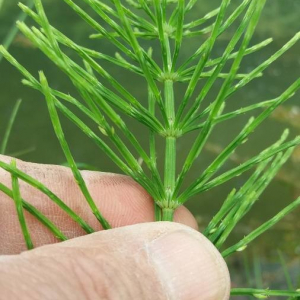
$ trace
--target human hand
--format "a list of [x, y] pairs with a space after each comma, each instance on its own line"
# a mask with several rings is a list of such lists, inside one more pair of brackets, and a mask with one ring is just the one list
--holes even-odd
[[[176, 211], [175, 221], [185, 224], [162, 222], [153, 222], [153, 203], [148, 194], [130, 178], [119, 175], [95, 172], [83, 171], [82, 174], [92, 195], [100, 210], [113, 227], [120, 227], [107, 231], [102, 231], [82, 237], [84, 231], [44, 195], [35, 189], [20, 181], [21, 196], [40, 210], [56, 224], [71, 240], [57, 244], [57, 241], [46, 228], [41, 225], [30, 215], [25, 212], [27, 223], [35, 246], [45, 246], [18, 254], [26, 249], [15, 210], [14, 203], [0, 192], [0, 253], [4, 255], [0, 256], [0, 299], [49, 299], [53, 300], [68, 299], [125, 299], [179, 299], [224, 300], [229, 299], [230, 282], [226, 265], [220, 254], [208, 240], [194, 229], [197, 223], [188, 210], [182, 207]], [[86, 203], [77, 186], [69, 169], [65, 167], [33, 164], [17, 161], [17, 167], [42, 182], [61, 198], [94, 228], [101, 229]], [[10, 174], [0, 168], [0, 181], [9, 187], [11, 186]], [[0, 155], [0, 160], [9, 163], [11, 158]]]

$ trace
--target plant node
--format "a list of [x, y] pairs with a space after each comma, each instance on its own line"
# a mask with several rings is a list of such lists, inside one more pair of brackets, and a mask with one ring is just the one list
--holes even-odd
[[161, 132], [161, 135], [164, 137], [172, 137], [177, 138], [181, 136], [182, 134], [182, 130], [180, 129], [169, 128], [165, 128], [165, 130]]
[[158, 77], [158, 81], [162, 82], [169, 81], [167, 80], [175, 82], [179, 79], [179, 76], [177, 72], [162, 72]]
[[178, 208], [181, 204], [176, 200], [170, 199], [172, 200], [168, 199], [164, 199], [162, 200], [156, 201], [156, 203], [162, 210], [166, 209], [170, 209], [174, 210]]
[[176, 31], [176, 28], [168, 23], [164, 23], [163, 25], [164, 33], [165, 34], [170, 37], [174, 36], [174, 32]]

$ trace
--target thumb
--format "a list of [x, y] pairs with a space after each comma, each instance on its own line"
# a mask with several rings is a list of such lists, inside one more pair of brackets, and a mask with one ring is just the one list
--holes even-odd
[[148, 223], [129, 226], [96, 233], [57, 244], [38, 248], [20, 255], [10, 256], [3, 256], [0, 260], [0, 286], [1, 294], [0, 299], [20, 299], [20, 295], [25, 299], [81, 299], [120, 299], [124, 300], [135, 299], [175, 299], [224, 300], [229, 299], [230, 284], [228, 271], [225, 262], [214, 246], [202, 235], [196, 231], [186, 226], [174, 223], [164, 222]]

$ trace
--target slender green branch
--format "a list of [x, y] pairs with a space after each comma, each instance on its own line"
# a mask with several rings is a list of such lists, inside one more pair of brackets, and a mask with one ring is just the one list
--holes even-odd
[[[23, 210], [22, 199], [20, 193], [18, 178], [13, 174], [11, 174], [12, 182], [12, 191], [17, 213], [20, 225], [26, 245], [28, 250], [32, 249], [34, 248], [30, 233], [29, 232], [25, 218]], [[16, 161], [14, 158], [11, 163], [11, 168], [16, 168]]]
[[[273, 38], [269, 38], [257, 44], [246, 49], [244, 56], [251, 54], [258, 51], [267, 46], [271, 43], [273, 42]], [[213, 59], [208, 61], [206, 65], [206, 67], [211, 67], [220, 63], [221, 62], [223, 57], [218, 57], [220, 58]], [[237, 56], [238, 52], [233, 52], [235, 53], [230, 54], [228, 59], [233, 59]]]
[[12, 168], [12, 166], [1, 161], [0, 162], [0, 167], [7, 171], [16, 176], [27, 183], [35, 188], [36, 188], [49, 197], [49, 199], [55, 203], [57, 205], [65, 212], [77, 223], [88, 233], [90, 233], [94, 232], [93, 228], [92, 228], [79, 216], [70, 208], [56, 195], [52, 192], [44, 185], [43, 184], [27, 174], [16, 168]]
[[226, 94], [237, 72], [246, 49], [254, 32], [256, 26], [259, 19], [260, 14], [264, 6], [265, 0], [258, 2], [257, 4], [255, 0], [251, 4], [249, 10], [254, 7], [255, 11], [247, 29], [242, 43], [239, 50], [238, 54], [233, 63], [230, 72], [230, 76], [226, 79], [221, 88], [210, 112], [208, 117], [202, 130], [196, 139], [188, 155], [181, 172], [178, 177], [176, 184], [176, 188], [175, 195], [177, 194], [182, 183], [183, 179], [195, 160], [199, 155], [214, 126], [214, 121], [222, 111], [224, 107], [224, 103]]
[[[52, 222], [44, 215], [32, 205], [23, 199], [22, 200], [22, 204], [24, 209], [30, 213], [33, 216], [42, 224], [46, 226], [49, 230], [49, 231], [53, 233], [55, 237], [62, 241], [64, 241], [68, 239], [61, 231], [61, 230], [57, 228], [55, 224]], [[1, 183], [0, 184], [0, 190], [9, 197], [13, 200], [13, 193], [11, 190]]]
[[[199, 110], [200, 106], [221, 72], [229, 58], [231, 53], [234, 49], [247, 27], [250, 26], [250, 22], [253, 22], [253, 16], [256, 9], [255, 0], [249, 7], [241, 23], [228, 44], [221, 59], [218, 63], [211, 77], [206, 81], [205, 85], [197, 97], [192, 106], [185, 116], [181, 123], [181, 127], [185, 126], [186, 123], [195, 116], [196, 112]], [[234, 65], [232, 66], [228, 76], [225, 81], [215, 103], [220, 100], [220, 96], [221, 97], [225, 100], [224, 96], [221, 95], [225, 93], [224, 89], [228, 89], [233, 79], [236, 75], [236, 71], [234, 71], [235, 67], [237, 69], [239, 65], [241, 58], [245, 56], [246, 51], [250, 36], [249, 38], [243, 40], [243, 45], [234, 57]], [[215, 104], [212, 106], [216, 107]], [[246, 31], [249, 32], [249, 29]]]
[[118, 12], [118, 14], [127, 34], [130, 41], [131, 45], [143, 71], [149, 87], [151, 89], [160, 109], [163, 117], [166, 122], [167, 122], [167, 118], [165, 114], [165, 109], [161, 97], [159, 90], [150, 72], [149, 67], [146, 62], [144, 54], [144, 52], [138, 42], [133, 32], [133, 30], [129, 23], [129, 22], [126, 16], [123, 8], [119, 0], [113, 0], [114, 3]]
[[[208, 13], [206, 15], [199, 19], [194, 21], [189, 22], [191, 23], [184, 24], [183, 28], [186, 29], [186, 28], [190, 29], [194, 27], [199, 26], [206, 22], [218, 14], [220, 9], [218, 8], [215, 9]], [[179, 6], [178, 9], [179, 11]]]
[[49, 89], [47, 81], [43, 73], [40, 71], [40, 80], [44, 93], [46, 97], [47, 104], [53, 127], [67, 160], [69, 165], [78, 184], [92, 211], [93, 213], [104, 229], [112, 228], [107, 221], [102, 215], [99, 210], [91, 196], [89, 191], [80, 172], [77, 167], [70, 150], [68, 145], [66, 142], [60, 122], [51, 93]]
[[263, 224], [246, 236], [239, 242], [232, 246], [222, 252], [222, 257], [226, 257], [239, 250], [245, 247], [252, 241], [277, 223], [288, 214], [300, 205], [300, 196], [299, 198], [287, 206], [272, 218]]
[[[94, 141], [97, 146], [119, 167], [124, 173], [132, 177], [144, 187], [150, 194], [155, 195], [160, 195], [149, 185], [151, 181], [140, 177], [140, 175], [135, 172], [126, 165], [103, 140], [98, 137], [88, 126], [77, 117], [67, 108], [55, 98], [55, 95], [62, 96], [66, 101], [70, 101], [72, 103], [77, 101], [71, 97], [62, 93], [52, 92], [54, 90], [50, 90], [51, 93], [56, 105], [61, 112], [68, 118], [78, 127], [90, 138]], [[156, 199], [162, 199], [164, 196], [157, 196]], [[103, 124], [101, 123], [98, 127], [102, 128]], [[98, 122], [96, 118], [94, 122]], [[105, 129], [101, 129], [102, 131]], [[156, 174], [154, 171], [154, 175]], [[105, 131], [104, 132], [106, 135]]]
[[182, 44], [183, 34], [183, 26], [184, 18], [185, 4], [185, 0], [179, 0], [177, 9], [178, 9], [177, 28], [175, 38], [175, 47], [172, 62], [172, 71], [174, 71], [176, 66], [176, 64], [179, 54], [180, 49]]
[[199, 178], [192, 183], [187, 189], [185, 193], [189, 193], [190, 190], [192, 190], [196, 187], [202, 185], [208, 181], [220, 168], [226, 161], [228, 157], [232, 154], [237, 147], [242, 144], [255, 129], [274, 111], [276, 107], [277, 107], [283, 103], [288, 99], [300, 88], [300, 79], [296, 80], [287, 90], [283, 92], [281, 96], [277, 98], [276, 102], [273, 102], [271, 106], [270, 106], [257, 117], [255, 118], [251, 118], [243, 130], [233, 140], [218, 156], [202, 174]]
[[[155, 169], [156, 167], [157, 169], [157, 162], [156, 141], [155, 134], [150, 128], [149, 137], [149, 142], [150, 158]], [[150, 89], [148, 87], [148, 105], [149, 111], [154, 117], [155, 115], [155, 100], [153, 95]], [[162, 219], [162, 210], [160, 206], [156, 203], [157, 199], [154, 199], [154, 210], [155, 220], [157, 221], [161, 221]]]
[[280, 49], [275, 53], [272, 56], [257, 67], [246, 77], [233, 87], [229, 90], [228, 95], [229, 95], [241, 88], [251, 81], [256, 75], [264, 70], [269, 66], [283, 54], [295, 44], [300, 38], [300, 32], [299, 32]]
[[[57, 39], [61, 44], [65, 45], [69, 44], [70, 45], [74, 44], [89, 55], [90, 56], [95, 58], [102, 59], [106, 60], [110, 62], [126, 69], [138, 74], [143, 75], [143, 73], [141, 69], [131, 63], [126, 62], [124, 65], [124, 63], [125, 59], [120, 60], [120, 59], [112, 57], [113, 56], [106, 55], [98, 51], [93, 50], [85, 47], [80, 46], [73, 41], [71, 40], [61, 32], [55, 28], [51, 26], [51, 28]], [[19, 7], [36, 22], [41, 26], [41, 22], [39, 16], [25, 5], [21, 3], [18, 3]], [[94, 34], [96, 35], [92, 35], [92, 38], [97, 38], [99, 34]], [[156, 71], [154, 74], [156, 74], [156, 77], [159, 72]], [[104, 36], [100, 34], [102, 38]], [[118, 53], [118, 57], [120, 56]], [[155, 70], [151, 70], [152, 72]]]
[[151, 19], [153, 21], [155, 21], [155, 18], [153, 13], [149, 7], [147, 3], [147, 1], [143, 0], [138, 0], [140, 4], [141, 7]]
[[157, 27], [158, 27], [158, 31], [159, 39], [161, 47], [161, 54], [163, 62], [163, 70], [164, 72], [168, 72], [169, 68], [168, 56], [167, 51], [167, 42], [168, 36], [166, 32], [164, 27], [165, 25], [165, 21], [164, 17], [166, 8], [164, 4], [165, 0], [161, 1], [159, 0], [155, 0], [153, 1], [156, 15], [155, 15]]
[[175, 126], [177, 125], [187, 104], [195, 89], [199, 76], [203, 70], [204, 67], [211, 53], [211, 51], [217, 38], [220, 28], [224, 18], [227, 7], [230, 1], [228, 0], [224, 0], [221, 5], [220, 10], [217, 16], [217, 19], [215, 23], [210, 37], [207, 41], [203, 50], [203, 54], [200, 59], [196, 67], [192, 77], [189, 83], [184, 96], [180, 104], [178, 111], [176, 115]]
[[198, 193], [206, 191], [223, 183], [235, 177], [240, 175], [253, 167], [257, 164], [265, 160], [282, 151], [295, 146], [300, 143], [300, 137], [296, 137], [296, 138], [289, 142], [287, 142], [279, 146], [274, 148], [272, 147], [268, 148], [261, 153], [254, 157], [248, 160], [237, 167], [230, 170], [220, 175], [207, 183], [203, 185], [200, 185], [188, 191], [183, 193], [177, 200], [181, 203], [185, 203], [186, 199]]
[[[255, 110], [259, 108], [268, 108], [270, 107], [280, 99], [280, 97], [278, 97], [273, 99], [260, 102], [256, 104], [250, 105], [234, 111], [218, 116], [215, 120], [216, 123], [220, 123], [227, 120], [231, 119], [244, 114], [253, 110]], [[182, 134], [184, 134], [191, 131], [199, 129], [203, 127], [205, 123], [203, 121], [201, 124], [195, 125], [186, 126], [186, 127], [187, 128], [183, 129]], [[198, 116], [193, 120], [199, 119], [203, 117], [203, 113]], [[294, 92], [285, 99], [287, 100], [294, 96]]]
[[[88, 136], [93, 138], [97, 145], [128, 175], [132, 176], [137, 179], [130, 169], [119, 159], [105, 143], [94, 134], [92, 132], [86, 125], [67, 109], [63, 105], [58, 102], [55, 103], [59, 108], [63, 110], [65, 114], [81, 128]], [[43, 90], [41, 86], [34, 77], [7, 52], [4, 48], [0, 46], [0, 52], [2, 52], [7, 59], [9, 61], [20, 70], [21, 73], [30, 80], [30, 85], [32, 85], [36, 88], [43, 92]], [[72, 97], [56, 91], [50, 90], [55, 95], [75, 105], [93, 120], [97, 123], [99, 122], [96, 117], [90, 114], [92, 113], [84, 107], [78, 101]], [[145, 187], [145, 184], [141, 184]], [[141, 183], [138, 179], [137, 181]]]
[[245, 295], [253, 296], [257, 298], [258, 299], [266, 299], [271, 296], [284, 297], [299, 297], [300, 295], [300, 291], [280, 290], [259, 289], [247, 288], [234, 288], [232, 289], [231, 290], [231, 294], [232, 296]]
[[[244, 0], [234, 11], [223, 24], [220, 28], [218, 33], [218, 37], [220, 35], [231, 26], [234, 21], [238, 18], [243, 11], [248, 5], [252, 0]], [[209, 40], [206, 40], [197, 50], [194, 54], [187, 59], [180, 67], [178, 70], [179, 74], [180, 73], [185, 69], [186, 69], [189, 64], [194, 60], [198, 58], [204, 51], [207, 46]], [[218, 15], [220, 12], [219, 10]]]
[[[217, 248], [221, 247], [227, 239], [229, 235], [237, 224], [248, 212], [259, 198], [260, 196], [267, 186], [275, 176], [278, 171], [291, 155], [294, 149], [293, 147], [288, 149], [285, 154], [279, 153], [274, 160], [269, 168], [251, 187], [247, 192], [243, 191], [240, 195], [236, 195], [242, 201], [239, 208], [237, 204], [234, 210], [234, 215], [226, 217], [223, 224], [225, 228], [218, 236], [218, 240], [214, 242]], [[229, 222], [227, 226], [225, 225], [226, 221]]]

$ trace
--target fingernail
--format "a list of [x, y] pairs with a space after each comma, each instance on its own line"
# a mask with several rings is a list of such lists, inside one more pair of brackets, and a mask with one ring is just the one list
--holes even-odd
[[180, 230], [166, 234], [151, 242], [149, 246], [150, 254], [155, 269], [162, 286], [165, 290], [168, 299], [173, 300], [177, 299], [188, 300], [196, 299], [207, 300], [222, 300], [229, 299], [230, 283], [229, 273], [225, 262], [217, 249], [201, 234], [191, 229]]

